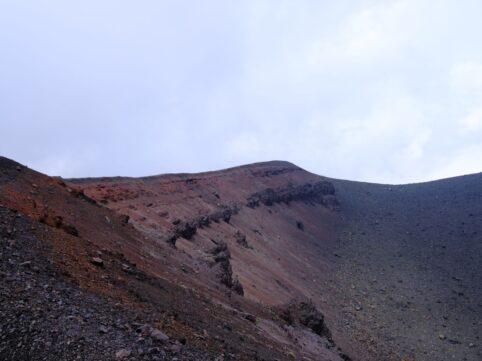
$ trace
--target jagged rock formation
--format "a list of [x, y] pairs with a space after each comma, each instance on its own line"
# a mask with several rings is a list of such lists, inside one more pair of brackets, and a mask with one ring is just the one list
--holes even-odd
[[269, 188], [251, 195], [247, 200], [247, 206], [252, 208], [257, 207], [261, 204], [268, 206], [271, 206], [276, 203], [284, 203], [288, 204], [294, 201], [302, 201], [310, 204], [317, 203], [325, 205], [333, 209], [337, 209], [339, 204], [335, 196], [335, 189], [332, 183], [327, 181], [320, 181], [313, 183], [307, 183], [299, 185], [290, 184], [286, 187], [280, 187], [275, 189]]
[[166, 237], [167, 242], [175, 246], [176, 240], [181, 237], [190, 241], [196, 233], [198, 228], [209, 227], [212, 222], [218, 223], [222, 221], [229, 223], [231, 217], [239, 211], [239, 209], [236, 205], [232, 207], [223, 207], [223, 209], [210, 214], [201, 216], [196, 219], [188, 221], [182, 221], [179, 219], [173, 220], [173, 225], [175, 226], [173, 231], [169, 233]]
[[220, 272], [219, 276], [221, 284], [222, 284], [231, 289], [240, 295], [244, 295], [244, 291], [242, 286], [238, 279], [233, 278], [233, 273], [232, 268], [230, 262], [231, 255], [228, 247], [226, 243], [222, 241], [218, 241], [216, 247], [212, 251], [214, 258], [215, 263], [220, 266]]
[[53, 215], [48, 212], [48, 207], [39, 218], [39, 221], [52, 227], [60, 228], [61, 229], [65, 232], [71, 235], [75, 236], [79, 236], [79, 232], [78, 231], [74, 226], [69, 224], [65, 224], [62, 217]]
[[310, 329], [317, 334], [330, 340], [333, 336], [324, 321], [324, 316], [316, 307], [312, 302], [302, 301], [299, 302], [293, 301], [285, 306], [280, 308], [280, 314], [282, 319], [283, 319], [291, 325], [300, 324]]
[[249, 245], [245, 234], [244, 234], [238, 230], [237, 230], [235, 234], [236, 243], [242, 247], [246, 248], [247, 249], [251, 249], [253, 248]]

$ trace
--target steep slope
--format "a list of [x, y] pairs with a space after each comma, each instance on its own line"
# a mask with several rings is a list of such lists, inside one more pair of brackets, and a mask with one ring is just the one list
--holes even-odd
[[[269, 306], [283, 306], [293, 301], [312, 300], [318, 309], [322, 309], [327, 321], [338, 316], [335, 308], [322, 307], [327, 301], [319, 295], [334, 295], [337, 287], [329, 282], [336, 257], [319, 257], [323, 254], [330, 254], [336, 237], [332, 234], [338, 218], [335, 191], [331, 183], [287, 162], [269, 162], [200, 174], [166, 175], [136, 179], [128, 178], [113, 178], [70, 180], [71, 184], [114, 211], [129, 216], [129, 222], [148, 238], [157, 243], [157, 248], [149, 251], [149, 256], [162, 262], [166, 254], [175, 255], [176, 261], [167, 263], [178, 265], [177, 269], [171, 267], [162, 277], [202, 291], [214, 297], [229, 297], [233, 294], [241, 294], [243, 299]], [[266, 319], [259, 319], [257, 325], [277, 342], [289, 344], [290, 340], [305, 339], [304, 351], [309, 352], [318, 341], [311, 341], [293, 329], [281, 329]], [[365, 353], [363, 345], [355, 345], [344, 334], [335, 332], [335, 342], [346, 352]], [[318, 356], [320, 351], [316, 349], [313, 354]]]
[[[306, 262], [305, 257], [312, 257], [312, 247], [326, 247], [335, 238], [331, 234], [336, 216], [334, 210], [337, 206], [334, 190], [330, 183], [289, 163], [274, 162], [197, 175], [178, 175], [131, 179], [71, 180], [86, 194], [119, 213], [128, 215], [131, 223], [147, 237], [158, 242], [160, 248], [151, 251], [154, 257], [159, 257], [159, 249], [174, 246], [179, 252], [177, 257], [187, 254], [198, 273], [209, 273], [209, 260], [214, 249], [221, 242], [225, 242], [231, 254], [231, 264], [242, 285], [244, 297], [268, 304], [287, 302], [301, 293], [307, 296], [315, 296], [306, 290], [305, 281], [300, 283], [299, 274], [321, 273], [320, 266], [312, 270], [305, 268], [317, 261]], [[296, 225], [303, 217], [309, 228], [304, 229], [304, 223]], [[309, 289], [313, 280], [308, 281]], [[298, 237], [299, 242], [291, 242]], [[259, 274], [252, 274], [255, 269]]]
[[[321, 314], [311, 302], [302, 302], [280, 310], [254, 302], [255, 297], [243, 297], [236, 281], [236, 251], [226, 240], [219, 239], [203, 247], [189, 247], [190, 241], [182, 239], [182, 235], [193, 240], [202, 240], [201, 224], [188, 226], [184, 220], [197, 215], [189, 203], [179, 196], [179, 203], [171, 212], [179, 207], [179, 216], [185, 216], [172, 228], [161, 223], [156, 227], [145, 227], [123, 212], [104, 207], [72, 184], [40, 174], [5, 158], [0, 158], [0, 225], [2, 266], [0, 272], [0, 308], [2, 336], [0, 350], [6, 359], [13, 360], [58, 358], [63, 359], [171, 359], [175, 356], [179, 360], [279, 360], [305, 357], [323, 360], [341, 360], [343, 356], [332, 341]], [[213, 229], [224, 235], [234, 231], [230, 217], [240, 211], [234, 202], [227, 207], [209, 209]], [[194, 238], [188, 236], [186, 228], [197, 227]], [[296, 190], [297, 197], [314, 190]]]
[[393, 186], [333, 180], [343, 211], [344, 220], [340, 229], [338, 247], [336, 251], [340, 258], [336, 279], [345, 291], [344, 296], [355, 304], [359, 311], [347, 311], [347, 320], [354, 328], [370, 330], [369, 334], [386, 350], [399, 350], [400, 354], [411, 360], [481, 360], [482, 295], [482, 173], [427, 183]]
[[[127, 178], [76, 181], [86, 193], [115, 211], [129, 214], [135, 227], [151, 237], [157, 237], [160, 243], [174, 241], [179, 252], [188, 254], [198, 267], [208, 257], [216, 242], [225, 241], [230, 251], [232, 270], [242, 286], [245, 298], [270, 305], [282, 305], [295, 299], [311, 299], [324, 314], [337, 344], [356, 359], [424, 360], [428, 357], [434, 360], [458, 359], [475, 360], [480, 358], [481, 280], [481, 251], [482, 179], [481, 174], [428, 183], [399, 186], [379, 185], [328, 179], [311, 174], [291, 164], [283, 162], [270, 162], [197, 175], [169, 175], [132, 180]], [[228, 222], [209, 223], [211, 215], [222, 218], [221, 214], [228, 214]], [[319, 193], [310, 191], [319, 183]], [[208, 269], [196, 269], [202, 273], [208, 273]]]

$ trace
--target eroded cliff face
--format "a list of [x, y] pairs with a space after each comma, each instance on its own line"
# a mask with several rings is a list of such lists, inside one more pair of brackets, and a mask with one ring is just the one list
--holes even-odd
[[[8, 320], [5, 330], [11, 335], [0, 347], [11, 359], [43, 357], [44, 352], [62, 357], [96, 357], [115, 358], [117, 354], [140, 359], [170, 358], [175, 356], [182, 360], [214, 359], [220, 355], [229, 360], [286, 359], [303, 356], [325, 360], [342, 360], [341, 352], [333, 341], [317, 334], [302, 324], [290, 324], [268, 306], [287, 303], [296, 296], [304, 297], [307, 290], [293, 273], [292, 281], [283, 278], [291, 272], [279, 263], [286, 262], [303, 269], [294, 248], [283, 247], [279, 237], [286, 225], [282, 217], [272, 224], [261, 217], [277, 214], [286, 204], [261, 205], [255, 209], [247, 206], [249, 196], [269, 188], [281, 189], [292, 184], [306, 184], [320, 180], [291, 165], [282, 163], [244, 167], [229, 171], [190, 176], [186, 175], [153, 177], [142, 179], [111, 179], [66, 181], [45, 176], [16, 163], [2, 158], [0, 180], [0, 195], [2, 247], [7, 247], [0, 253], [9, 259], [3, 272], [10, 275], [16, 263], [11, 254], [17, 254], [23, 265], [37, 251], [38, 273], [19, 272], [16, 280], [29, 283], [32, 300], [48, 297], [40, 284], [45, 271], [55, 282], [50, 286], [68, 307], [55, 308], [56, 317], [67, 318], [71, 306], [77, 307], [78, 319], [85, 323], [91, 308], [100, 311], [105, 346], [96, 356], [94, 335], [91, 327], [76, 335], [67, 324], [62, 324], [63, 342], [73, 343], [65, 337], [81, 337], [93, 347], [70, 348], [64, 353], [59, 345], [30, 349], [17, 353], [11, 346], [18, 338], [29, 339], [22, 329], [15, 327], [15, 310], [26, 296], [2, 298], [1, 312]], [[137, 330], [159, 330], [171, 338], [155, 337], [148, 333], [139, 350], [131, 341]], [[327, 215], [333, 212], [318, 201], [312, 204], [292, 199], [288, 207], [312, 207]], [[28, 316], [40, 327], [47, 326], [49, 310]], [[111, 339], [109, 330], [122, 318], [123, 326]], [[84, 302], [76, 306], [75, 299], [63, 297], [65, 288]], [[294, 219], [288, 226], [292, 232], [302, 232]], [[49, 330], [44, 337], [50, 340], [56, 331]], [[42, 244], [41, 250], [22, 245]], [[1, 281], [0, 287], [6, 291], [10, 285]], [[290, 174], [289, 181], [278, 178]], [[116, 311], [109, 309], [110, 305], [118, 305]], [[146, 312], [135, 313], [139, 307]], [[12, 223], [11, 218], [22, 220]], [[122, 348], [121, 341], [129, 344]]]
[[[332, 183], [288, 163], [274, 162], [197, 175], [178, 175], [131, 179], [75, 180], [73, 185], [88, 196], [97, 200], [116, 212], [128, 215], [130, 223], [146, 237], [158, 243], [160, 248], [150, 251], [153, 257], [162, 257], [163, 253], [188, 255], [190, 260], [183, 260], [186, 268], [193, 269], [196, 274], [205, 276], [210, 281], [202, 280], [202, 286], [217, 291], [223, 291], [215, 281], [219, 276], [219, 271], [213, 271], [220, 264], [226, 274], [233, 274], [233, 282], [224, 280], [221, 284], [242, 293], [249, 299], [269, 304], [278, 304], [287, 302], [296, 297], [315, 297], [313, 290], [313, 279], [321, 279], [323, 271], [319, 267], [312, 251], [313, 243], [322, 248], [327, 247], [333, 240], [332, 231], [340, 206]], [[230, 251], [230, 257], [224, 262], [216, 262], [211, 250], [222, 243]], [[314, 266], [307, 281], [306, 258], [313, 258], [308, 263]], [[314, 220], [305, 219], [307, 214]]]
[[303, 202], [312, 205], [316, 203], [320, 204], [335, 210], [339, 207], [339, 203], [335, 195], [335, 189], [332, 183], [328, 181], [319, 181], [315, 182], [309, 182], [297, 185], [291, 183], [284, 187], [279, 187], [275, 189], [269, 188], [259, 192], [257, 192], [247, 198], [247, 205], [252, 208], [257, 207], [261, 204], [268, 206], [271, 206], [277, 203], [283, 203], [288, 205], [292, 202]]

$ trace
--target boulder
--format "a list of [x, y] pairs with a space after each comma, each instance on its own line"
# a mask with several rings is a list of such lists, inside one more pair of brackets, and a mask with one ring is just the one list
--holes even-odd
[[150, 334], [151, 338], [152, 338], [158, 341], [165, 342], [169, 340], [169, 337], [164, 333], [158, 329], [153, 328]]
[[289, 325], [302, 325], [310, 329], [315, 333], [330, 340], [331, 340], [331, 334], [324, 321], [324, 315], [315, 307], [313, 303], [301, 301], [303, 302], [292, 302], [280, 309], [280, 317], [286, 321]]

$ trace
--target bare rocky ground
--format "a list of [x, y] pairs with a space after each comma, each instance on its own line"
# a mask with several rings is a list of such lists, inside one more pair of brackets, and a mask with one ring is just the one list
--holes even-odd
[[348, 321], [353, 329], [369, 328], [371, 333], [385, 351], [400, 350], [399, 354], [407, 360], [469, 360], [474, 361], [482, 359], [481, 337], [482, 323], [482, 174], [477, 174], [438, 181], [419, 184], [392, 186], [333, 180], [344, 209], [340, 227], [338, 248], [339, 264], [336, 279], [346, 291], [345, 297], [352, 300], [356, 309], [346, 310]]
[[[241, 287], [232, 266], [232, 256], [227, 245], [219, 251], [213, 252], [222, 241], [211, 241], [201, 260], [178, 248], [180, 242], [188, 241], [180, 234], [174, 245], [164, 238], [157, 239], [133, 226], [126, 215], [107, 208], [59, 179], [50, 178], [4, 158], [0, 158], [0, 225], [1, 249], [0, 298], [1, 328], [0, 349], [4, 360], [159, 360], [267, 360], [318, 359], [339, 361], [346, 356], [326, 334], [318, 334], [312, 325], [325, 325], [323, 315], [314, 307], [303, 313], [303, 320], [285, 320], [280, 309], [248, 299], [236, 287]], [[231, 228], [230, 219], [223, 210], [222, 217], [212, 216], [212, 223]], [[241, 234], [236, 233], [239, 247], [250, 250]]]
[[1, 207], [0, 212], [0, 233], [1, 237], [0, 260], [0, 317], [1, 321], [0, 352], [1, 360], [112, 360], [116, 359], [137, 360], [213, 360], [213, 356], [184, 344], [178, 340], [171, 339], [159, 330], [155, 330], [153, 316], [142, 310], [133, 310], [119, 303], [111, 303], [94, 293], [86, 291], [63, 279], [54, 268], [46, 256], [45, 243], [33, 235], [23, 231], [32, 227], [32, 223], [22, 215]]
[[169, 175], [140, 178], [112, 178], [65, 180], [45, 176], [0, 156], [0, 317], [0, 352], [5, 360], [165, 360], [288, 360], [437, 361], [481, 359], [482, 271], [482, 174], [428, 183], [398, 186], [380, 185], [330, 179], [314, 175], [286, 162], [261, 163], [210, 173]]

